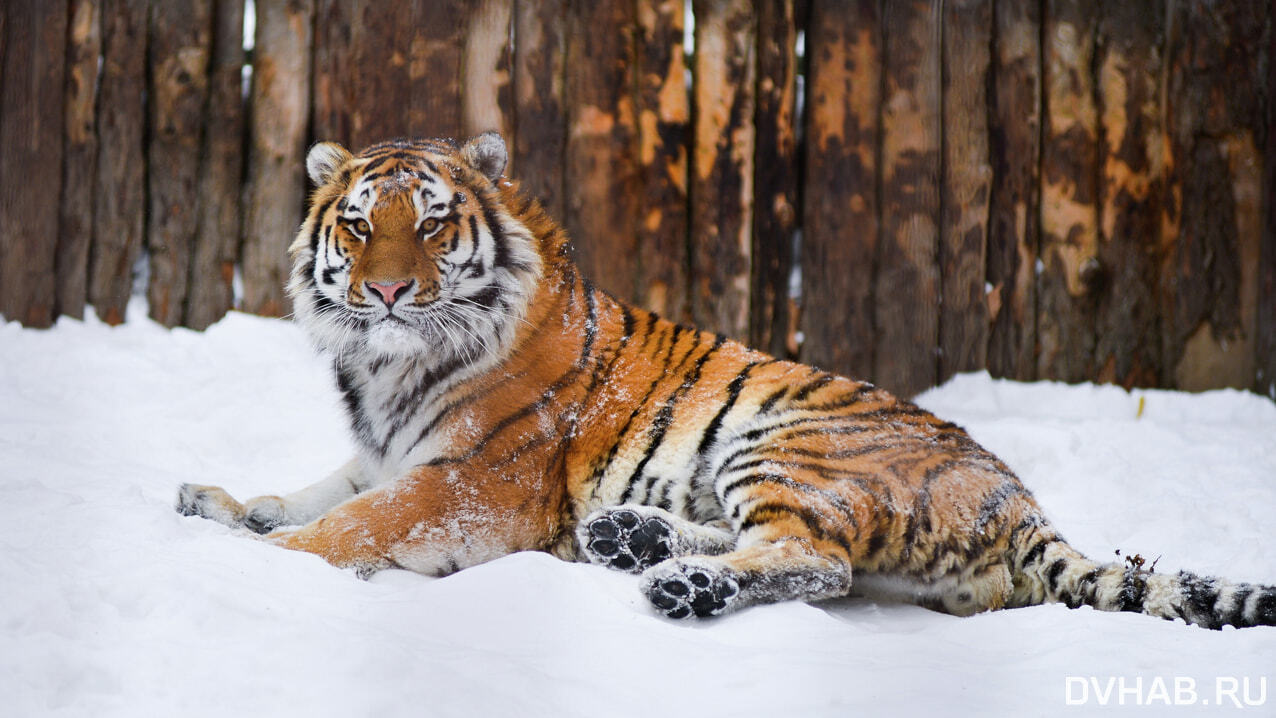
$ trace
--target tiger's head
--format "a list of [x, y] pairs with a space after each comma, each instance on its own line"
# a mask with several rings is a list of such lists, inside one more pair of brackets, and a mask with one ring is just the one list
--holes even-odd
[[305, 222], [290, 249], [294, 266], [289, 286], [296, 316], [321, 347], [346, 357], [352, 352], [386, 357], [409, 356], [470, 362], [486, 355], [499, 355], [511, 342], [543, 271], [537, 240], [502, 204], [502, 174], [508, 158], [505, 143], [497, 133], [485, 133], [459, 145], [449, 140], [400, 140], [377, 144], [354, 156], [339, 144], [324, 141], [310, 148], [305, 165], [315, 188]]

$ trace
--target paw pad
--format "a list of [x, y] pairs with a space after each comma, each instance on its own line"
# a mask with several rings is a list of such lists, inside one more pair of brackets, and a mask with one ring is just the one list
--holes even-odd
[[725, 575], [720, 575], [706, 569], [690, 567], [675, 564], [648, 581], [645, 592], [652, 604], [670, 618], [681, 619], [693, 614], [699, 617], [707, 617], [723, 613], [740, 591], [735, 580]]
[[672, 542], [673, 532], [667, 521], [654, 517], [642, 518], [636, 512], [624, 509], [609, 512], [589, 522], [586, 528], [587, 534], [583, 542], [586, 550], [594, 561], [623, 571], [641, 571], [673, 556]]

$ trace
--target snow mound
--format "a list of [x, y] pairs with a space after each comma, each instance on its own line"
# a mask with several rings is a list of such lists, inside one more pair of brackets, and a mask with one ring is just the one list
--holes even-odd
[[[1164, 700], [1217, 704], [1216, 684], [1246, 678], [1252, 702], [1276, 679], [1276, 629], [1212, 632], [1140, 616], [1047, 606], [958, 619], [917, 608], [853, 599], [756, 607], [722, 619], [687, 623], [660, 619], [639, 596], [635, 577], [532, 553], [516, 554], [439, 580], [392, 570], [365, 582], [314, 557], [273, 548], [208, 521], [180, 516], [171, 509], [179, 482], [220, 484], [239, 498], [293, 490], [324, 476], [351, 454], [339, 402], [326, 367], [293, 324], [234, 313], [204, 333], [164, 329], [143, 319], [115, 328], [63, 318], [48, 332], [0, 324], [0, 691], [7, 715], [608, 716], [769, 716], [1075, 714], [1083, 683], [1087, 708], [1104, 707], [1097, 692], [1116, 677], [1127, 692], [1107, 694], [1106, 707], [1146, 715]], [[1242, 392], [1183, 393], [1002, 381], [971, 373], [918, 397], [918, 403], [964, 426], [1020, 474], [1070, 541], [1096, 558], [1139, 553], [1164, 571], [1191, 568], [1240, 580], [1276, 582], [1276, 554], [1267, 547], [1276, 500], [1276, 403]], [[1192, 680], [1195, 694], [1174, 694], [1174, 679]]]

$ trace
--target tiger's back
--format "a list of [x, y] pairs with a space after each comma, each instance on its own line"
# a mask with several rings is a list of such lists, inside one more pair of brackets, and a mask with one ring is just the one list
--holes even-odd
[[879, 388], [754, 351], [725, 338], [678, 325], [619, 301], [583, 279], [570, 259], [565, 234], [540, 207], [503, 176], [505, 144], [489, 133], [460, 146], [446, 141], [402, 141], [375, 146], [356, 156], [331, 143], [312, 147], [307, 167], [318, 188], [293, 250], [292, 292], [299, 320], [332, 357], [360, 455], [327, 480], [287, 497], [259, 497], [241, 505], [216, 487], [183, 487], [178, 509], [268, 532], [267, 540], [367, 572], [391, 566], [442, 574], [516, 550], [544, 549], [643, 575], [642, 588], [655, 607], [670, 617], [715, 615], [754, 603], [844, 596], [855, 585], [957, 614], [1053, 601], [1181, 618], [1208, 626], [1276, 624], [1276, 589], [1090, 561], [1062, 540], [1014, 473], [957, 427]]

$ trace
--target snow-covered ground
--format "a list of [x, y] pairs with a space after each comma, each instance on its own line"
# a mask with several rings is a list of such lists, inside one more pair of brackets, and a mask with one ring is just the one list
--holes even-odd
[[[1276, 713], [1276, 628], [1215, 632], [1140, 616], [1047, 606], [958, 619], [909, 606], [879, 605], [860, 599], [764, 606], [701, 623], [663, 620], [644, 603], [634, 577], [532, 553], [518, 554], [438, 580], [392, 570], [365, 582], [314, 557], [273, 548], [211, 522], [177, 515], [172, 507], [179, 482], [220, 484], [240, 498], [300, 488], [342, 463], [350, 451], [336, 394], [323, 363], [291, 323], [234, 314], [205, 332], [168, 331], [140, 318], [118, 328], [63, 319], [51, 332], [0, 324], [0, 707], [2, 715], [597, 716], [1072, 715], [1095, 710], [1151, 715], [1237, 712], [1230, 695], [1256, 715]], [[919, 403], [963, 425], [1021, 474], [1071, 542], [1096, 557], [1139, 553], [1167, 572], [1184, 566], [1243, 580], [1276, 582], [1276, 553], [1270, 549], [1276, 512], [1276, 403], [1250, 394], [1226, 390], [1199, 395], [1040, 383], [1025, 385], [968, 374], [922, 396]]]

